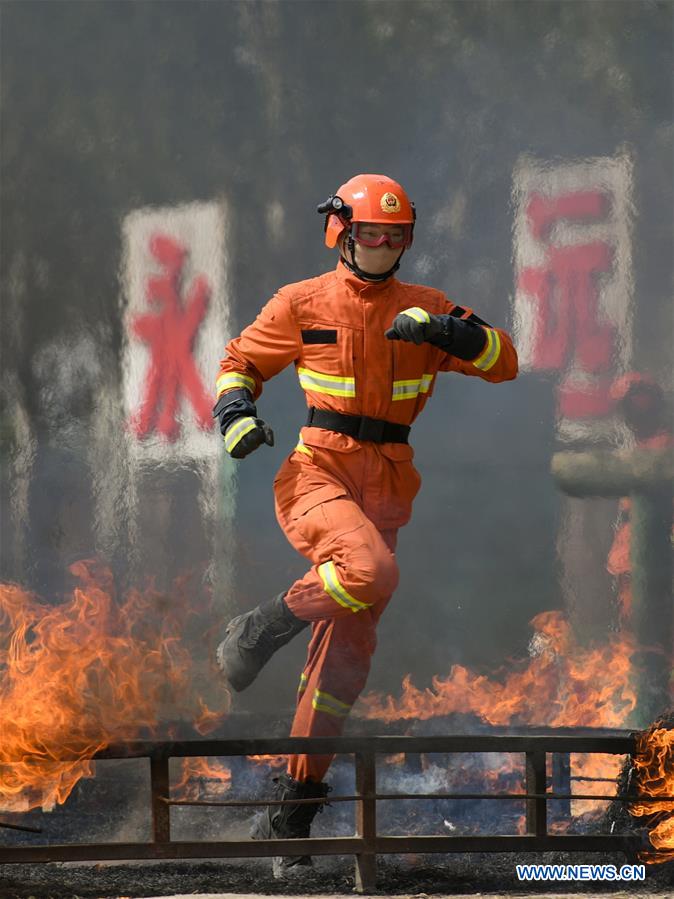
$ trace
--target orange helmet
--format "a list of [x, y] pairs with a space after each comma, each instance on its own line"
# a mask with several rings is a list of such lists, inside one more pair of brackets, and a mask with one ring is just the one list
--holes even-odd
[[341, 233], [353, 223], [362, 222], [371, 222], [385, 224], [410, 225], [405, 247], [411, 246], [416, 215], [414, 205], [409, 199], [400, 184], [384, 175], [363, 174], [355, 176], [340, 187], [335, 195], [331, 195], [326, 202], [319, 205], [316, 210], [321, 214], [326, 214], [325, 225], [325, 243], [327, 247], [334, 248]]

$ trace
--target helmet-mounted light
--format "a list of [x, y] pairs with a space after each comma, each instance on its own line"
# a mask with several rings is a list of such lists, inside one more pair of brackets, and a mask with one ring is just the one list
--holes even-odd
[[[353, 207], [347, 204], [337, 195], [331, 195], [325, 202], [317, 205], [317, 213], [328, 216], [332, 214], [338, 215], [341, 219], [350, 220], [353, 214]], [[326, 216], [325, 227], [327, 227], [328, 220]]]

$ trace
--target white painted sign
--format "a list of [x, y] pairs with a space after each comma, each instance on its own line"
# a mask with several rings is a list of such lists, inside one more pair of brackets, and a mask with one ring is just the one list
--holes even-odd
[[632, 320], [633, 274], [631, 250], [632, 200], [632, 163], [627, 156], [595, 158], [573, 163], [544, 162], [525, 157], [520, 161], [514, 175], [515, 216], [514, 243], [516, 296], [514, 302], [515, 336], [522, 370], [556, 373], [559, 437], [570, 440], [608, 437], [616, 430], [609, 393], [611, 382], [628, 368], [632, 354]]
[[125, 425], [133, 458], [137, 463], [209, 458], [222, 455], [222, 445], [212, 414], [218, 363], [229, 335], [229, 301], [226, 279], [225, 235], [227, 224], [222, 203], [195, 203], [177, 207], [135, 210], [123, 222], [123, 308], [125, 337], [122, 358]]

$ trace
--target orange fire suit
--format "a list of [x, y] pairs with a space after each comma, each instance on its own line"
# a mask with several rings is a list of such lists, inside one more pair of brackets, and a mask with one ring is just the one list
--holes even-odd
[[[395, 553], [397, 530], [408, 521], [421, 480], [412, 462], [413, 451], [409, 444], [362, 441], [338, 432], [315, 427], [302, 427], [297, 446], [283, 462], [274, 480], [276, 516], [290, 543], [313, 563], [305, 575], [289, 587], [284, 601], [294, 615], [313, 624], [307, 659], [300, 680], [292, 736], [338, 735], [353, 704], [364, 688], [376, 642], [376, 624], [399, 582]], [[227, 345], [217, 382], [217, 393], [246, 386], [257, 400], [265, 382], [293, 362], [310, 407], [410, 425], [425, 406], [439, 371], [453, 371], [498, 383], [517, 375], [517, 355], [509, 336], [501, 329], [486, 327], [486, 346], [473, 361], [463, 361], [426, 342], [420, 345], [384, 337], [397, 313], [416, 306], [436, 315], [461, 311], [441, 291], [388, 278], [382, 282], [364, 282], [338, 261], [335, 271], [282, 288], [264, 307], [254, 322]], [[293, 756], [289, 763], [289, 774], [300, 781], [323, 778], [333, 756]], [[473, 311], [466, 308], [459, 317], [467, 319]]]

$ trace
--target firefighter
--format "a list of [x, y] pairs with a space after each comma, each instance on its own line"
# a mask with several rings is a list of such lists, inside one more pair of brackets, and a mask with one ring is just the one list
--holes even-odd
[[[229, 342], [219, 368], [216, 410], [227, 453], [240, 460], [263, 444], [273, 445], [273, 431], [258, 415], [256, 404], [265, 383], [292, 362], [307, 398], [308, 416], [293, 452], [283, 462], [274, 480], [276, 516], [290, 543], [312, 563], [306, 574], [270, 601], [232, 620], [217, 651], [218, 663], [233, 690], [244, 691], [275, 652], [307, 627], [311, 628], [307, 659], [299, 684], [292, 736], [338, 735], [367, 678], [376, 642], [376, 626], [399, 581], [395, 554], [397, 530], [408, 522], [420, 482], [408, 440], [411, 425], [432, 395], [438, 372], [456, 372], [496, 383], [517, 377], [517, 355], [509, 336], [433, 288], [401, 282], [394, 276], [413, 240], [416, 212], [401, 185], [386, 176], [365, 174], [353, 177], [317, 208], [325, 218], [325, 244], [340, 253], [334, 271], [281, 288], [240, 336]], [[291, 756], [287, 771], [277, 779], [276, 799], [326, 798], [328, 789], [323, 780], [333, 756]], [[271, 807], [252, 833], [256, 838], [306, 837], [320, 803]], [[281, 877], [312, 862], [307, 856], [274, 860], [274, 873]]]

